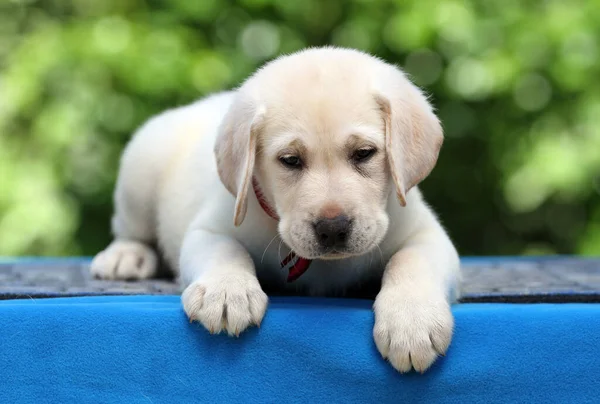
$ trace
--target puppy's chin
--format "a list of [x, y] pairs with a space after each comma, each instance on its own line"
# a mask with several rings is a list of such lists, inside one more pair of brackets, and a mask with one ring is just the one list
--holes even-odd
[[354, 257], [363, 255], [367, 253], [368, 253], [368, 251], [366, 252], [355, 253], [343, 252], [335, 252], [324, 254], [318, 257], [317, 259], [326, 260], [340, 260]]
[[323, 260], [328, 261], [341, 260], [355, 257], [362, 256], [371, 252], [375, 248], [378, 243], [374, 240], [372, 244], [368, 247], [359, 251], [351, 251], [347, 250], [343, 251], [324, 251], [318, 247], [314, 249], [307, 249], [300, 246], [296, 247], [290, 244], [290, 248], [299, 256], [307, 259], [314, 260]]

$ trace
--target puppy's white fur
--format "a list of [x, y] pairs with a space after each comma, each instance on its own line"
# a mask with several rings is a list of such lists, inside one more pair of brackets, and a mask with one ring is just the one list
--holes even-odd
[[[123, 153], [115, 195], [114, 242], [95, 257], [90, 270], [101, 278], [149, 278], [156, 273], [157, 257], [149, 245], [156, 241], [165, 259], [183, 283], [182, 303], [187, 315], [213, 332], [239, 333], [252, 324], [260, 324], [267, 306], [267, 298], [256, 278], [282, 289], [291, 288], [313, 295], [335, 294], [375, 276], [382, 279], [382, 287], [374, 305], [375, 317], [374, 338], [379, 351], [398, 371], [426, 370], [450, 343], [454, 321], [449, 307], [456, 297], [460, 263], [456, 250], [416, 187], [434, 166], [442, 139], [441, 127], [425, 97], [398, 69], [362, 52], [324, 47], [284, 56], [266, 65], [235, 91], [214, 95], [191, 105], [171, 110], [153, 118], [139, 129]], [[353, 219], [347, 249], [339, 253], [319, 250], [311, 224], [320, 217], [344, 213]], [[279, 261], [292, 250], [314, 260], [308, 271], [294, 283], [288, 283]], [[261, 209], [250, 184], [254, 175], [281, 220], [276, 222]], [[363, 147], [375, 149], [374, 156], [359, 166], [349, 161], [354, 150]], [[285, 153], [302, 157], [303, 170], [292, 170], [278, 160]]]

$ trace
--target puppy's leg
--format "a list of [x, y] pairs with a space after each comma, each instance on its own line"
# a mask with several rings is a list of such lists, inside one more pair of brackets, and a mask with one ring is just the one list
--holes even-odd
[[452, 290], [458, 281], [459, 271], [459, 260], [457, 252], [442, 228], [436, 223], [432, 223], [409, 239], [402, 249], [391, 258], [385, 270], [381, 290], [376, 299], [374, 306], [375, 317], [374, 338], [379, 351], [399, 372], [408, 372], [413, 368], [422, 373], [434, 362], [438, 355], [444, 355], [450, 343], [453, 330], [453, 317], [450, 310], [450, 304], [455, 297]]
[[155, 216], [153, 210], [154, 206], [155, 182], [150, 178], [157, 176], [152, 170], [157, 169], [149, 163], [148, 158], [144, 159], [144, 150], [138, 136], [128, 147], [124, 153], [122, 160], [114, 198], [115, 204], [115, 213], [112, 219], [112, 228], [115, 239], [105, 250], [97, 254], [91, 264], [90, 269], [93, 276], [103, 279], [145, 279], [153, 277], [157, 273], [158, 265], [157, 255], [150, 245], [155, 238]]
[[191, 321], [198, 320], [212, 333], [218, 333], [224, 330], [230, 335], [237, 335], [251, 325], [260, 325], [265, 313], [268, 301], [267, 295], [263, 292], [257, 278], [254, 263], [244, 247], [232, 238], [202, 230], [192, 229], [185, 236], [180, 258], [180, 276], [185, 288], [182, 297], [183, 308]]

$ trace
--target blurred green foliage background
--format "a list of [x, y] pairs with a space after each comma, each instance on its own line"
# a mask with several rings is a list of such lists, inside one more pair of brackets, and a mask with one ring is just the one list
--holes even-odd
[[435, 171], [421, 186], [427, 198], [440, 215], [462, 254], [600, 254], [600, 0], [495, 1], [425, 0], [404, 1], [369, 0], [1, 0], [0, 5], [0, 255], [92, 255], [109, 242], [112, 195], [119, 154], [132, 132], [147, 118], [161, 110], [189, 102], [211, 92], [236, 86], [257, 67], [275, 56], [313, 45], [333, 44], [366, 50], [403, 67], [432, 96], [448, 136]]

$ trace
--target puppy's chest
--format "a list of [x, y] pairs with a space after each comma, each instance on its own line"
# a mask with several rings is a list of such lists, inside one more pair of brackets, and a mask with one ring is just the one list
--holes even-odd
[[289, 268], [293, 262], [286, 265], [282, 265], [290, 250], [283, 245], [277, 248], [278, 254], [274, 256], [270, 254], [259, 257], [253, 257], [256, 265], [258, 278], [263, 283], [267, 284], [277, 292], [298, 292], [302, 294], [317, 296], [342, 295], [347, 291], [359, 289], [364, 284], [381, 279], [384, 267], [383, 258], [378, 254], [367, 254], [363, 256], [340, 260], [313, 260], [306, 271], [298, 278], [293, 281], [288, 281]]

